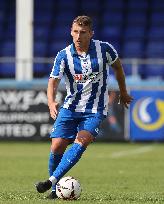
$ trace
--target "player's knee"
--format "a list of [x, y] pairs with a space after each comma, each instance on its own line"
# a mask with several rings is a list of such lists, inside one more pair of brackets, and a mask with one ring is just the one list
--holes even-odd
[[60, 154], [63, 154], [69, 143], [69, 141], [65, 139], [61, 138], [54, 138], [52, 139], [51, 150], [52, 152]]
[[77, 136], [75, 140], [75, 143], [78, 143], [82, 145], [83, 146], [87, 147], [90, 143], [94, 141], [94, 136], [93, 138], [92, 134], [87, 131], [83, 130], [84, 131], [80, 131]]

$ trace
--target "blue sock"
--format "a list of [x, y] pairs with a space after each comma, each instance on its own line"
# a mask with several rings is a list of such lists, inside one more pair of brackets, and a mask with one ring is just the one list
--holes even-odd
[[[53, 173], [60, 162], [63, 155], [64, 154], [59, 154], [51, 152], [50, 151], [49, 160], [48, 167], [49, 175], [52, 176], [53, 174]], [[56, 189], [56, 185], [53, 185], [52, 187], [52, 191], [55, 191]]]
[[64, 154], [61, 160], [61, 161], [54, 172], [53, 171], [53, 176], [58, 180], [62, 178], [74, 165], [78, 162], [86, 148], [77, 143], [74, 143]]

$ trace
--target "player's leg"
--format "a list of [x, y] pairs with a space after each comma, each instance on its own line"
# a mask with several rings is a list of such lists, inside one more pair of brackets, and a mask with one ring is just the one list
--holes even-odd
[[[68, 144], [72, 142], [75, 138], [77, 133], [77, 127], [78, 123], [76, 120], [72, 119], [72, 112], [68, 110], [64, 109], [61, 109], [59, 113], [58, 117], [55, 123], [54, 124], [51, 134], [52, 141], [50, 157], [49, 158], [49, 170], [50, 176], [51, 178], [52, 174], [57, 167], [59, 163]], [[53, 186], [48, 180], [45, 182], [40, 182], [36, 184], [37, 191], [41, 193], [42, 193], [51, 188], [52, 185], [54, 191], [55, 189], [55, 182]], [[56, 161], [54, 164], [54, 158]]]
[[36, 186], [38, 192], [41, 193], [42, 193], [50, 189], [51, 187], [52, 186], [56, 184], [58, 180], [59, 180], [78, 162], [89, 143], [93, 141], [93, 136], [87, 131], [80, 131], [75, 141], [76, 141], [76, 143], [74, 142], [72, 146], [64, 153], [62, 158], [60, 162], [57, 167], [53, 173], [53, 174], [47, 181], [43, 182], [39, 182]]
[[93, 140], [94, 138], [98, 133], [98, 129], [103, 117], [103, 115], [95, 114], [91, 114], [90, 117], [89, 117], [84, 120], [83, 119], [79, 125], [79, 132], [74, 143], [64, 154], [59, 164], [51, 177], [46, 182], [42, 182], [41, 185], [41, 189], [37, 188], [38, 192], [42, 193], [46, 191], [52, 187], [50, 186], [56, 184], [58, 180], [62, 177], [78, 162], [86, 148]]
[[55, 183], [69, 171], [79, 160], [89, 144], [94, 140], [98, 133], [100, 124], [104, 117], [104, 115], [97, 113], [99, 114], [91, 114], [79, 123], [79, 131], [73, 145], [65, 152], [63, 156], [61, 161], [51, 177], [48, 179], [53, 183]]
[[74, 143], [72, 145], [64, 154], [61, 160], [61, 161], [57, 167], [53, 174], [49, 179], [52, 183], [53, 184], [54, 184], [68, 172], [79, 160], [89, 144], [93, 141], [94, 138], [90, 132], [83, 130], [78, 133]]
[[[50, 151], [49, 160], [48, 164], [49, 176], [52, 176], [53, 174], [53, 173], [57, 167], [60, 162], [64, 152], [70, 142], [68, 139], [60, 138], [52, 138], [51, 150]], [[53, 200], [56, 196], [56, 185], [53, 185], [52, 187], [52, 191], [50, 195], [48, 196], [46, 197]]]

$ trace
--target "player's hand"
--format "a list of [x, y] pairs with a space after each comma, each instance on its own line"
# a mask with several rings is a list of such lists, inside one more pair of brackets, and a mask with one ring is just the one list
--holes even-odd
[[50, 116], [55, 120], [57, 116], [58, 112], [58, 105], [60, 105], [56, 102], [51, 102], [53, 103], [49, 104]]
[[132, 97], [126, 92], [124, 93], [120, 93], [119, 99], [119, 103], [117, 104], [121, 104], [125, 107], [128, 108], [128, 105], [132, 102], [133, 98], [134, 97]]

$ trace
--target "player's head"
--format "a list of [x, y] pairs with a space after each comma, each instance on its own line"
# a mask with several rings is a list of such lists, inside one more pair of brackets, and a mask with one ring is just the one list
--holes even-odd
[[74, 19], [72, 25], [75, 23], [80, 26], [87, 26], [92, 32], [92, 20], [89, 16], [81, 15], [83, 16], [79, 16]]
[[86, 16], [82, 15], [84, 16], [79, 16], [74, 19], [72, 24], [71, 33], [71, 34], [73, 38], [73, 42], [75, 43], [76, 47], [82, 47], [88, 44], [89, 44], [90, 40], [91, 39], [93, 35], [92, 24], [92, 19], [90, 17]]

